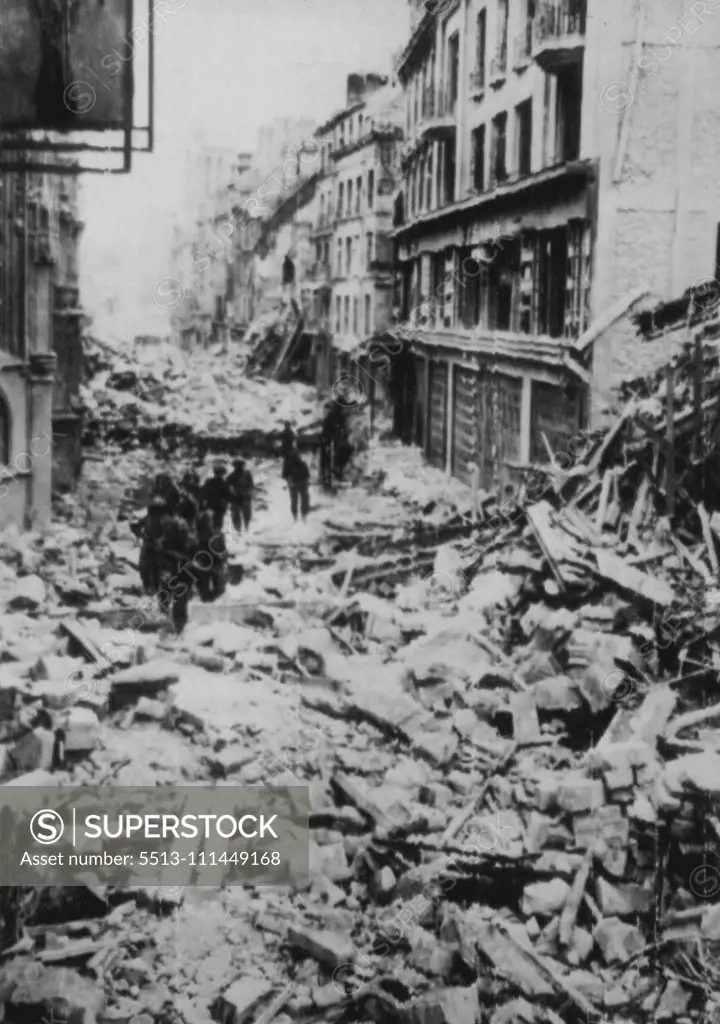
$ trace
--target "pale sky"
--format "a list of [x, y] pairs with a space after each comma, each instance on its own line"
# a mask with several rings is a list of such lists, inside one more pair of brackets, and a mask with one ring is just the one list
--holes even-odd
[[[183, 156], [195, 130], [200, 127], [211, 143], [230, 146], [237, 151], [254, 149], [256, 131], [262, 124], [279, 117], [321, 119], [344, 105], [346, 76], [353, 71], [390, 73], [392, 55], [406, 42], [409, 34], [408, 0], [184, 0], [168, 0], [172, 11], [163, 27], [156, 27], [155, 106], [156, 140], [154, 155], [134, 155], [130, 176], [85, 175], [83, 179], [83, 216], [86, 223], [81, 254], [83, 302], [91, 314], [105, 295], [117, 293], [130, 333], [157, 332], [165, 322], [152, 304], [153, 282], [168, 272], [172, 225], [182, 187]], [[144, 328], [145, 317], [156, 319]]]

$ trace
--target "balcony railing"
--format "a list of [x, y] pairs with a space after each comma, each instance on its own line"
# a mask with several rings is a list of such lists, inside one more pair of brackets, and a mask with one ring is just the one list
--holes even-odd
[[503, 78], [507, 72], [507, 43], [504, 42], [499, 45], [495, 55], [492, 60], [490, 66], [490, 80], [491, 84]]
[[532, 23], [528, 22], [526, 28], [516, 36], [514, 43], [513, 66], [516, 69], [522, 69], [526, 67], [531, 63], [532, 44], [533, 37], [532, 32]]
[[532, 55], [540, 65], [550, 70], [576, 59], [582, 52], [586, 27], [586, 0], [558, 0], [552, 3], [541, 3], [536, 11], [532, 27]]

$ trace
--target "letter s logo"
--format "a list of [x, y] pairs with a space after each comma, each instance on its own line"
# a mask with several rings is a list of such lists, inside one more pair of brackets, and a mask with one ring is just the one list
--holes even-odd
[[64, 829], [64, 822], [58, 812], [50, 809], [45, 809], [36, 813], [30, 821], [30, 831], [34, 840], [42, 845], [50, 845], [56, 843], [62, 836]]

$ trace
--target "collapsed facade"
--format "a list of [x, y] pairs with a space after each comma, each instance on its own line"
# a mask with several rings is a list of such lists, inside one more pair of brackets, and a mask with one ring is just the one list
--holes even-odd
[[23, 528], [44, 528], [50, 521], [51, 490], [71, 488], [80, 474], [82, 418], [78, 402], [82, 371], [82, 341], [83, 313], [79, 305], [78, 266], [79, 237], [83, 226], [78, 214], [79, 186], [76, 176], [15, 172], [0, 176], [0, 461], [2, 468], [3, 523]]
[[632, 374], [634, 341], [616, 319], [643, 291], [664, 299], [716, 274], [720, 193], [714, 161], [720, 130], [714, 104], [720, 20], [683, 12], [677, 3], [641, 0], [635, 19], [625, 19], [618, 0], [555, 0], [551, 3], [472, 0], [429, 9], [413, 0], [413, 30], [396, 69], [404, 90], [406, 142], [402, 153], [403, 187], [396, 201], [397, 276], [403, 325], [396, 349], [401, 379], [396, 419], [403, 438], [421, 445], [432, 463], [484, 489], [515, 482], [533, 463], [543, 462], [588, 419], [599, 420], [616, 383]]

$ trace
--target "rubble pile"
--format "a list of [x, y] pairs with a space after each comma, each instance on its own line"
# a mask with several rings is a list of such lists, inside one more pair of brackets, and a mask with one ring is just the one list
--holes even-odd
[[250, 324], [243, 340], [250, 349], [246, 364], [246, 372], [249, 377], [258, 376], [280, 379], [303, 330], [303, 319], [295, 302], [263, 314]]
[[313, 389], [298, 383], [280, 385], [272, 381], [254, 381], [245, 376], [244, 359], [239, 349], [224, 353], [218, 344], [210, 351], [185, 355], [171, 345], [113, 347], [91, 338], [86, 343], [88, 378], [82, 393], [85, 410], [85, 441], [87, 445], [118, 444], [125, 450], [150, 446], [193, 447], [207, 453], [233, 452], [241, 448], [246, 455], [271, 455], [285, 420], [294, 420], [300, 445], [318, 436], [321, 412]]
[[[310, 880], [294, 889], [240, 889], [208, 896], [89, 889], [83, 904], [48, 912], [40, 896], [9, 890], [3, 910], [6, 928], [0, 995], [12, 1016], [92, 1008], [97, 1020], [228, 1021], [261, 1024], [392, 1020], [399, 1024], [576, 1024], [582, 1020], [720, 1022], [716, 959], [720, 934], [720, 841], [719, 555], [720, 523], [711, 483], [718, 396], [712, 339], [705, 337], [703, 385], [698, 399], [696, 350], [660, 374], [629, 387], [625, 403], [607, 429], [573, 439], [505, 502], [451, 484], [406, 447], [373, 443], [364, 457], [367, 479], [317, 508], [297, 532], [266, 527], [231, 551], [245, 571], [216, 605], [191, 605], [190, 625], [179, 641], [166, 638], [157, 612], [140, 595], [132, 536], [117, 516], [99, 516], [101, 468], [94, 467], [91, 535], [81, 532], [79, 507], [54, 541], [5, 533], [0, 540], [2, 784], [35, 778], [139, 785], [176, 781], [310, 786]], [[105, 480], [108, 493], [131, 483], [144, 456], [135, 450]], [[276, 467], [258, 471], [260, 509], [273, 504]]]

